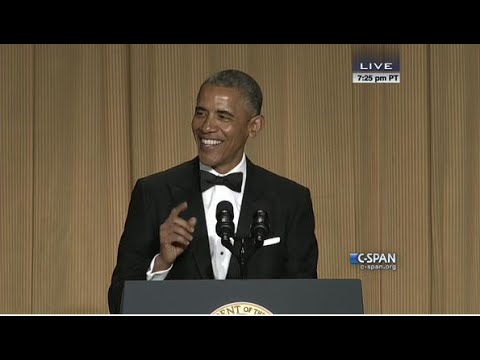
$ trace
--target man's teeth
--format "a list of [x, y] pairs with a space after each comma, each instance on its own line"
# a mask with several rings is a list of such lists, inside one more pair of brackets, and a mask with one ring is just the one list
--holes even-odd
[[205, 139], [201, 139], [201, 143], [207, 145], [217, 145], [221, 143], [223, 141], [217, 140]]

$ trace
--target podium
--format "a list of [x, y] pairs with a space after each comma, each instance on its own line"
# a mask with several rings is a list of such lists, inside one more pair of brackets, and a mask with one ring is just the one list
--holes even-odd
[[227, 314], [239, 315], [276, 314], [363, 314], [363, 306], [361, 281], [357, 279], [291, 279], [257, 280], [176, 280], [154, 281], [125, 281], [120, 312], [126, 314]]

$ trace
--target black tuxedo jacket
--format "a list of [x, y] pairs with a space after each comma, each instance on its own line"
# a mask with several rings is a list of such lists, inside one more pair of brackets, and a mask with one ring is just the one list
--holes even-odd
[[[176, 260], [166, 279], [214, 279], [213, 273], [203, 203], [199, 181], [199, 157], [165, 171], [138, 180], [132, 192], [129, 208], [124, 230], [119, 244], [117, 261], [109, 291], [109, 308], [112, 313], [119, 312], [124, 280], [144, 280], [151, 261], [159, 251], [159, 228], [169, 215], [171, 209], [186, 200], [189, 208], [179, 215], [186, 220], [193, 216], [198, 219], [192, 242]], [[247, 262], [247, 278], [263, 279], [284, 278], [317, 278], [318, 247], [314, 232], [315, 222], [310, 193], [307, 188], [255, 165], [247, 157], [247, 167], [246, 182], [236, 234], [247, 235], [255, 211], [261, 209], [267, 211], [270, 221], [270, 231], [269, 238], [280, 237], [278, 243], [259, 248]], [[237, 259], [232, 255], [229, 267], [227, 278], [239, 278], [240, 269]]]

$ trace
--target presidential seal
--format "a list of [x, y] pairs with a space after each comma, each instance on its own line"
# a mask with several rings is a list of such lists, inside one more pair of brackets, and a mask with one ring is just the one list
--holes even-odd
[[270, 315], [273, 313], [265, 308], [259, 305], [253, 303], [245, 302], [237, 302], [233, 303], [230, 303], [222, 306], [213, 311], [212, 314], [217, 315]]

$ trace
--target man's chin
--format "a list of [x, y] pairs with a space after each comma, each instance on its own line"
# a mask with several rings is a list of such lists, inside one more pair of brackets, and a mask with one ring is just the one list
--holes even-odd
[[207, 166], [209, 166], [213, 168], [217, 166], [218, 165], [218, 161], [216, 161], [210, 157], [199, 154], [199, 161], [203, 164]]

